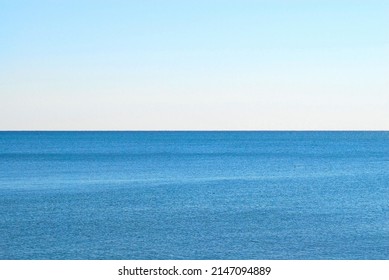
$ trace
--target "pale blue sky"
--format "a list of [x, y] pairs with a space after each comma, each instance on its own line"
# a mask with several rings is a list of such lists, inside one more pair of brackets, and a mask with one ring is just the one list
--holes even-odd
[[146, 0], [132, 1], [38, 1], [0, 0], [0, 130], [255, 130], [327, 130], [389, 130], [389, 1], [316, 0], [202, 1], [150, 1]]

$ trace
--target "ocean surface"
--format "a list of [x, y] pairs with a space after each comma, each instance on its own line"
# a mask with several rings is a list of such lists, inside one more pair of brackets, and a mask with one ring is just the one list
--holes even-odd
[[389, 259], [389, 132], [0, 132], [0, 259], [270, 259]]

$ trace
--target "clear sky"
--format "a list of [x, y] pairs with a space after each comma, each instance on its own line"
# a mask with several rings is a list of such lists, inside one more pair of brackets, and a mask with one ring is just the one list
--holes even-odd
[[0, 0], [0, 130], [306, 130], [389, 130], [389, 1], [367, 0], [288, 0], [229, 1], [213, 0], [165, 0], [111, 1]]

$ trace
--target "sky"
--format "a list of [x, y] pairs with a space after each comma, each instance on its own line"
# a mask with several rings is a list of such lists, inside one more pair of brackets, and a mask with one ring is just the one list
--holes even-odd
[[251, 1], [191, 0], [93, 1], [29, 0], [0, 0], [0, 130], [389, 130], [389, 1], [327, 0], [265, 0]]

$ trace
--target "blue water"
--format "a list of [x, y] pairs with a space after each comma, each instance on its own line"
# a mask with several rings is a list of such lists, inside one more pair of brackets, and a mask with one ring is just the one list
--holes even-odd
[[389, 132], [0, 132], [0, 259], [389, 259]]

